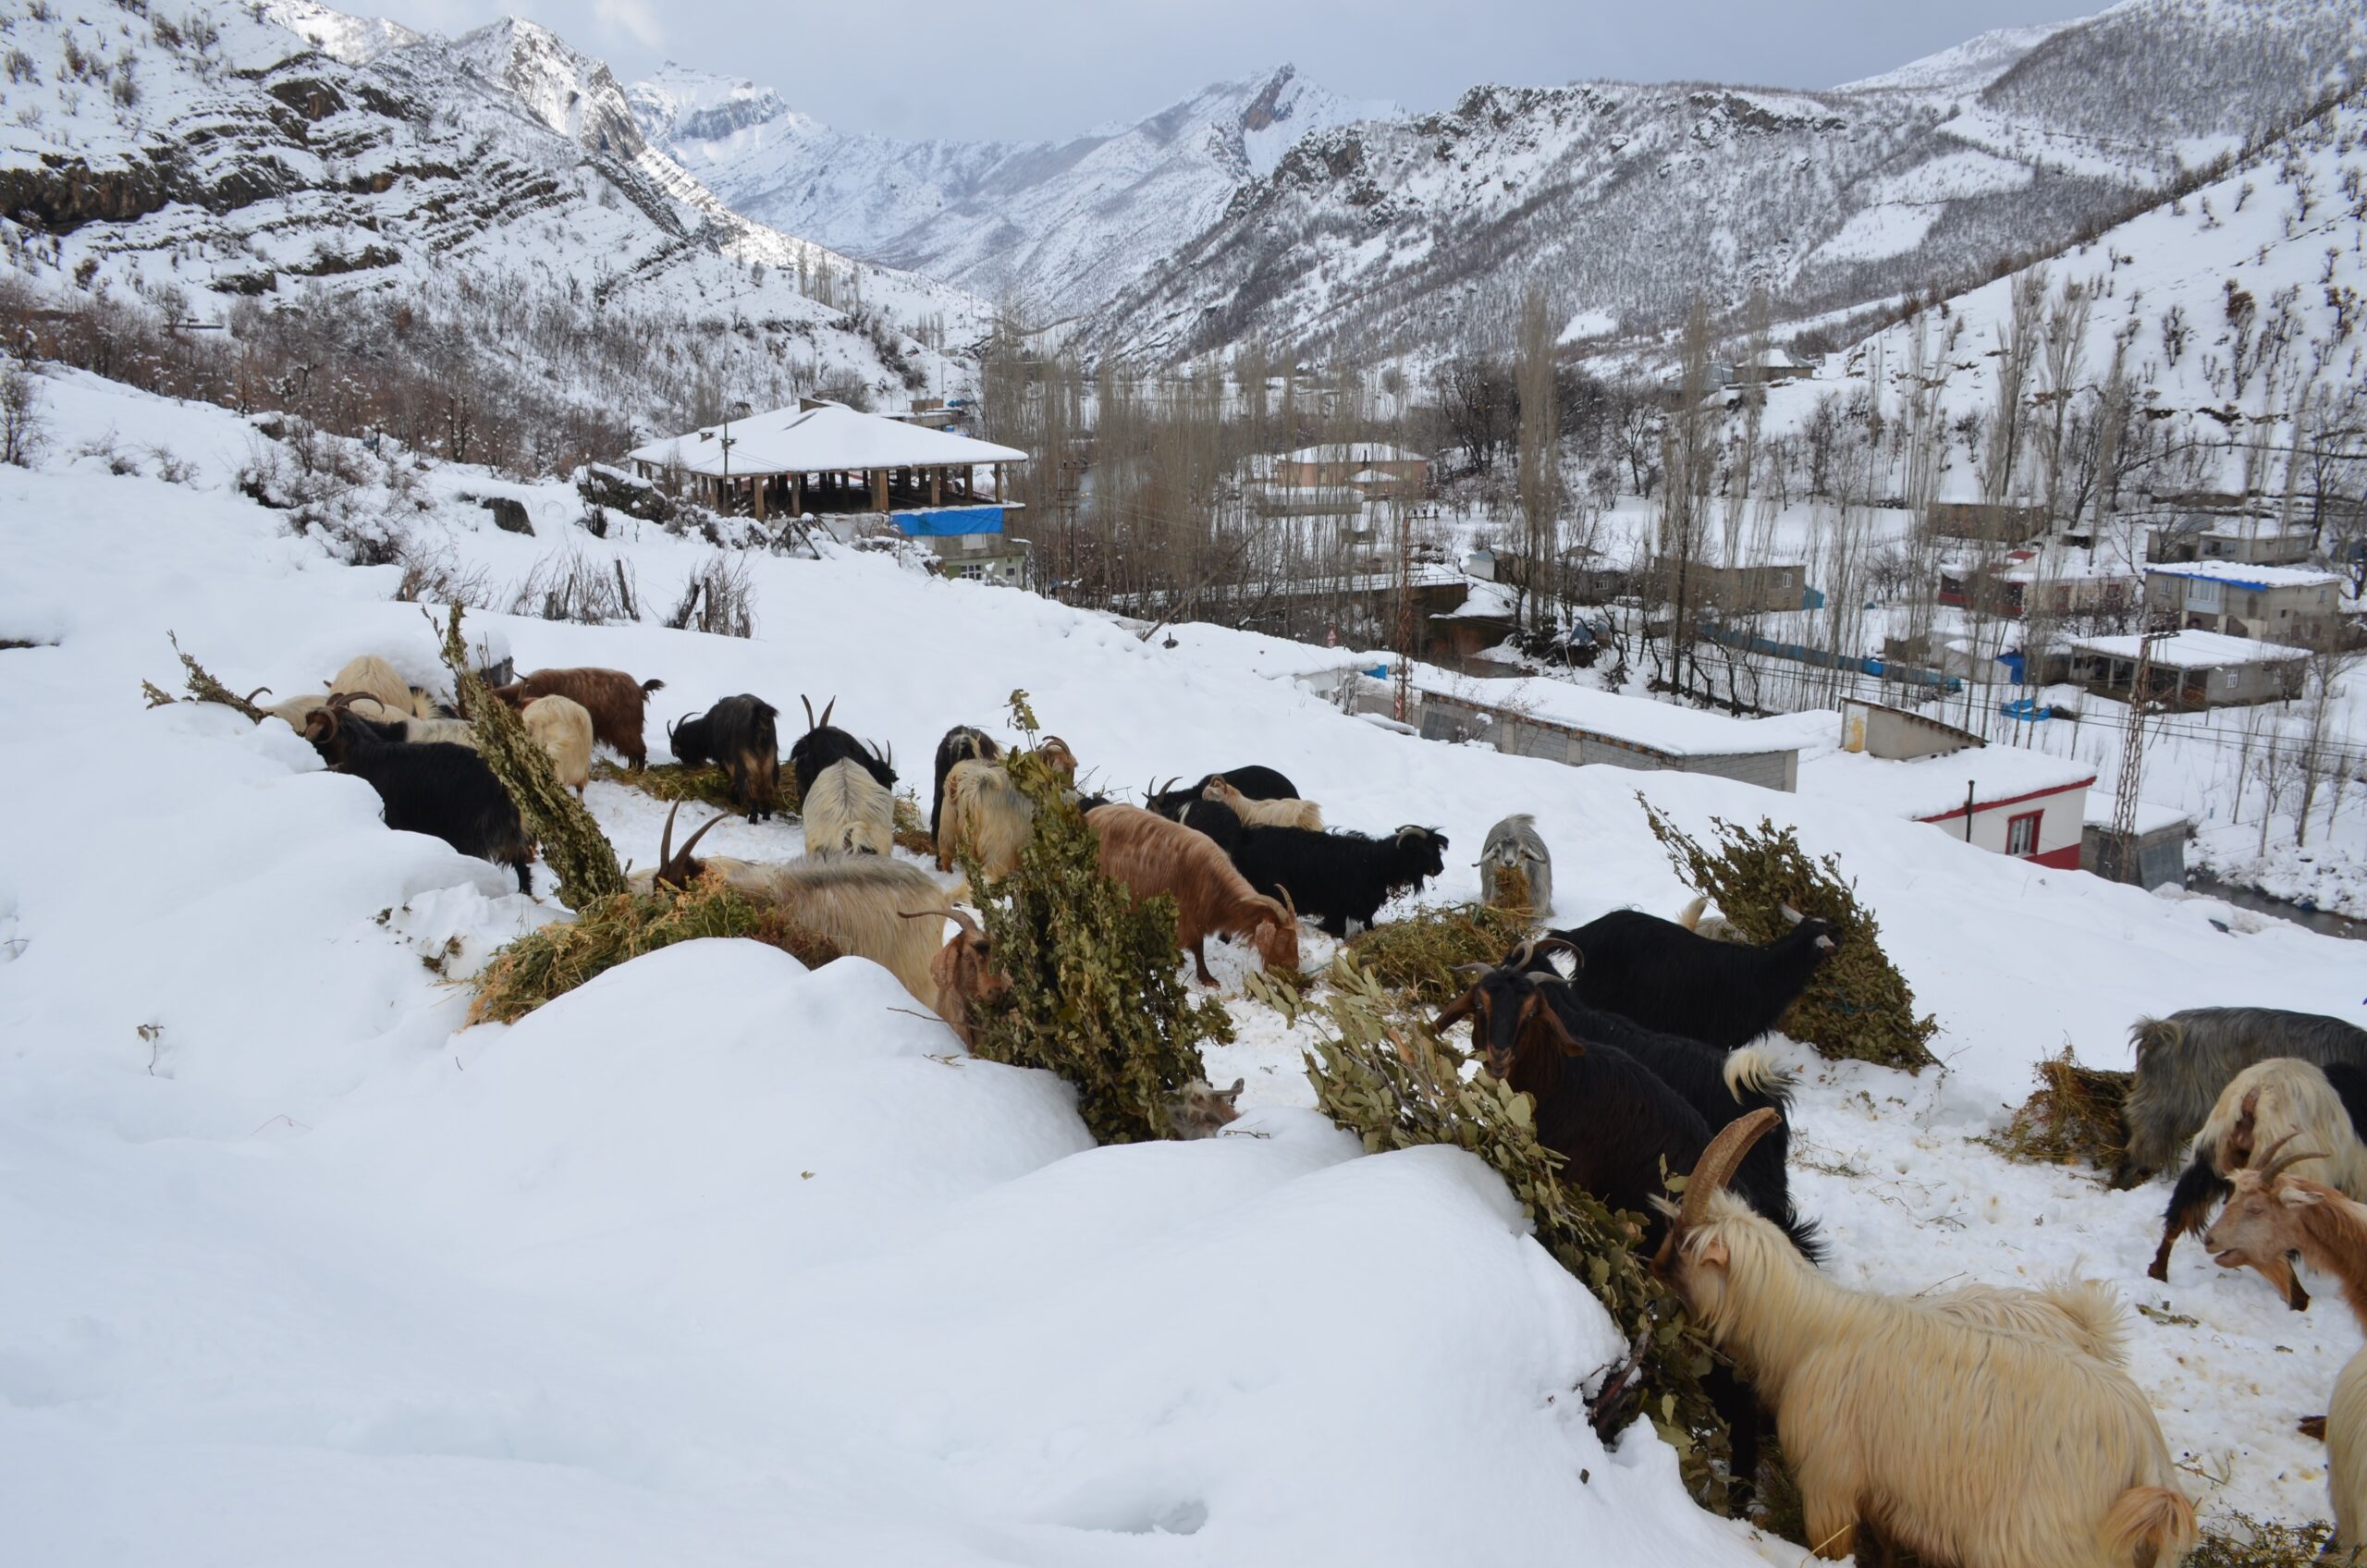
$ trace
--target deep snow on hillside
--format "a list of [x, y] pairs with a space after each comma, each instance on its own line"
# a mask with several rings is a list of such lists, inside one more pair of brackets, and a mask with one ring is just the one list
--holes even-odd
[[[1248, 1116], [1213, 1143], [1096, 1150], [1049, 1078], [969, 1060], [880, 971], [852, 960], [807, 974], [775, 952], [707, 943], [644, 959], [515, 1026], [462, 1030], [454, 978], [556, 909], [520, 898], [495, 869], [380, 826], [366, 785], [328, 774], [285, 728], [187, 705], [143, 709], [138, 681], [176, 683], [166, 629], [230, 684], [298, 690], [365, 646], [418, 661], [433, 635], [387, 568], [344, 568], [227, 484], [259, 438], [245, 421], [63, 374], [42, 378], [52, 446], [37, 472], [0, 469], [0, 764], [16, 788], [0, 835], [0, 1237], [20, 1287], [0, 1294], [0, 1456], [17, 1481], [16, 1537], [42, 1562], [200, 1555], [314, 1562], [325, 1540], [390, 1561], [779, 1561], [1101, 1562], [1194, 1544], [1225, 1562], [1534, 1560], [1582, 1538], [1609, 1561], [1748, 1562], [1747, 1534], [1689, 1509], [1667, 1451], [1640, 1430], [1605, 1452], [1570, 1397], [1617, 1349], [1600, 1310], [1529, 1241], [1502, 1186], [1475, 1161], [1436, 1151], [1365, 1158], [1311, 1112], [1294, 1039], [1262, 1005], [1234, 998], [1242, 1040], [1211, 1054], [1211, 1076], [1249, 1078]], [[1836, 1276], [1894, 1291], [2088, 1269], [2166, 1316], [2133, 1320], [2134, 1366], [2203, 1505], [2294, 1518], [2324, 1513], [2320, 1452], [2294, 1434], [2359, 1338], [2332, 1291], [2306, 1316], [2186, 1249], [2166, 1288], [2144, 1281], [2162, 1189], [2112, 1195], [2085, 1175], [2013, 1167], [1969, 1142], [2026, 1093], [2030, 1062], [2070, 1041], [2093, 1063], [2121, 1064], [2130, 1018], [2189, 1004], [2262, 1002], [2362, 1017], [2358, 948], [1984, 853], [1925, 827], [1710, 778], [1576, 768], [1417, 741], [1331, 711], [1293, 679], [1343, 655], [1198, 626], [1147, 643], [1107, 619], [835, 550], [824, 560], [751, 555], [756, 639], [496, 618], [521, 667], [602, 662], [664, 678], [656, 724], [734, 691], [837, 697], [840, 720], [918, 766], [950, 722], [997, 722], [1013, 687], [1111, 784], [1257, 760], [1282, 767], [1342, 825], [1440, 824], [1455, 843], [1439, 898], [1477, 890], [1467, 851], [1507, 811], [1535, 811], [1559, 862], [1563, 924], [1625, 904], [1673, 911], [1686, 896], [1642, 824], [1637, 788], [1688, 826], [1769, 815], [1858, 879], [1949, 1065], [1919, 1080], [1785, 1051], [1805, 1072], [1795, 1180], [1833, 1236]], [[649, 528], [601, 542], [571, 532], [572, 493], [439, 467], [411, 523], [504, 585], [560, 546], [632, 562], [651, 602], [712, 549]], [[654, 810], [595, 790], [625, 853], [645, 858]], [[497, 533], [467, 494], [526, 499], [536, 535]]]

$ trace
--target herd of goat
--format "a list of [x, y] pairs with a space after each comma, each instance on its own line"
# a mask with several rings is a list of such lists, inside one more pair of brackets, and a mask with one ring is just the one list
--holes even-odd
[[[2152, 1411], [2126, 1371], [2122, 1310], [2103, 1284], [2067, 1279], [2036, 1291], [1977, 1285], [1908, 1298], [1848, 1289], [1825, 1276], [1819, 1228], [1795, 1209], [1786, 1174], [1794, 1079], [1759, 1041], [1802, 995], [1844, 933], [1786, 909], [1792, 929], [1762, 946], [1703, 921], [1699, 900], [1675, 921], [1628, 909], [1525, 940], [1499, 962], [1468, 964], [1437, 1029], [1467, 1023], [1481, 1068], [1532, 1097], [1537, 1135], [1564, 1160], [1564, 1177], [1645, 1221], [1641, 1243], [1725, 1358], [1707, 1387], [1733, 1432], [1733, 1478], [1748, 1490], [1770, 1413], [1800, 1495], [1809, 1540], [1827, 1558], [1893, 1545], [1966, 1568], [2169, 1564], [2198, 1542], [2198, 1526]], [[2138, 1023], [2122, 1185], [2178, 1167], [2152, 1275], [2165, 1280], [2175, 1241], [2198, 1231], [2217, 1266], [2259, 1271], [2297, 1311], [2309, 1305], [2291, 1258], [2334, 1275], [2367, 1327], [2367, 1031], [2336, 1019], [2258, 1008], [2209, 1008]], [[1007, 989], [987, 935], [926, 868], [894, 855], [893, 756], [812, 712], [789, 753], [808, 852], [785, 863], [697, 856], [699, 839], [729, 815], [770, 816], [779, 797], [779, 709], [742, 693], [668, 727], [676, 760], [722, 771], [733, 805], [676, 844], [669, 813], [657, 865], [628, 877], [639, 892], [713, 876], [852, 954], [875, 960], [971, 1044], [973, 1013]], [[1302, 918], [1337, 937], [1444, 870], [1445, 835], [1415, 824], [1380, 837], [1334, 829], [1280, 772], [1255, 766], [1146, 790], [1142, 806], [1075, 792], [1076, 756], [1050, 736], [1034, 754], [1066, 781], [1097, 837], [1102, 872], [1139, 899], [1173, 898], [1179, 947], [1208, 984], [1207, 938], [1244, 941], [1270, 970], [1297, 971]], [[362, 655], [314, 694], [273, 706], [335, 769], [364, 778], [383, 798], [386, 821], [513, 868], [524, 891], [533, 846], [506, 791], [472, 748], [471, 728], [376, 656]], [[938, 748], [927, 818], [939, 870], [1008, 876], [1031, 841], [1036, 807], [994, 739], [963, 725]], [[596, 741], [640, 767], [647, 683], [614, 669], [543, 669], [496, 690], [580, 794]], [[2367, 1349], [2342, 1368], [2322, 1422], [2337, 1543], [2367, 1548]], [[1478, 863], [1485, 896], [1551, 910], [1551, 860], [1530, 817], [1520, 815], [1490, 830]]]

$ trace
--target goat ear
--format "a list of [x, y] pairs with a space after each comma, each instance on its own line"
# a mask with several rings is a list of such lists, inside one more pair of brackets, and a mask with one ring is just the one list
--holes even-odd
[[1695, 1254], [1696, 1261], [1702, 1266], [1723, 1269], [1728, 1268], [1731, 1260], [1729, 1248], [1723, 1238], [1713, 1233], [1700, 1243]]
[[1832, 936], [1820, 933], [1815, 939], [1815, 945], [1819, 950], [1829, 953], [1835, 950], [1837, 945]]
[[1779, 910], [1783, 917], [1788, 925], [1797, 926], [1804, 923], [1806, 917], [1801, 913], [1786, 902], [1779, 905]]

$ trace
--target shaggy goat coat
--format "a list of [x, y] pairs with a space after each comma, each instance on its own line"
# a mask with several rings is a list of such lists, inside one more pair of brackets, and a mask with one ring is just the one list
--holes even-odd
[[1193, 955], [1197, 977], [1204, 984], [1215, 984], [1205, 959], [1205, 940], [1208, 936], [1248, 937], [1268, 969], [1295, 971], [1300, 963], [1297, 922], [1283, 903], [1257, 892], [1229, 861], [1221, 848], [1205, 835], [1141, 808], [1111, 802], [1085, 814], [1098, 839], [1101, 874], [1129, 889], [1137, 902], [1164, 893], [1173, 898], [1177, 908], [1177, 947]]
[[[705, 857], [691, 864], [690, 875], [711, 876], [750, 901], [775, 907], [791, 923], [828, 940], [845, 955], [865, 958], [888, 969], [923, 1006], [934, 1008], [939, 993], [930, 969], [941, 945], [948, 894], [926, 872], [901, 861], [877, 856], [810, 855], [785, 862], [756, 862], [732, 857]], [[658, 867], [631, 872], [626, 884], [636, 894], [652, 892]]]
[[2125, 1372], [2061, 1341], [1965, 1321], [1964, 1307], [1848, 1291], [1804, 1262], [1777, 1229], [1729, 1193], [1711, 1194], [1702, 1221], [1676, 1239], [1674, 1283], [1713, 1341], [1729, 1352], [1775, 1413], [1781, 1442], [1799, 1485], [1807, 1537], [1834, 1557], [1848, 1554], [1860, 1518], [1926, 1558], [1973, 1568], [2123, 1568], [2175, 1559], [2199, 1538], [2195, 1518], [2152, 1409]]
[[1578, 928], [1551, 933], [1582, 951], [1585, 961], [1571, 981], [1584, 1001], [1649, 1027], [1728, 1049], [1741, 1047], [1776, 1025], [1834, 946], [1834, 927], [1819, 920], [1804, 920], [1772, 944], [1751, 946], [1714, 940], [1643, 912], [1620, 909]]
[[1203, 792], [1203, 800], [1228, 806], [1245, 827], [1280, 827], [1321, 831], [1325, 827], [1319, 803], [1299, 798], [1258, 799], [1245, 795], [1220, 775], [1212, 779]]
[[548, 695], [565, 695], [583, 706], [592, 717], [596, 741], [616, 750], [632, 769], [645, 766], [644, 719], [647, 696], [664, 687], [663, 680], [637, 682], [624, 671], [595, 667], [572, 667], [535, 670], [511, 685], [493, 689], [492, 694], [521, 711], [530, 702]]
[[589, 781], [595, 730], [590, 713], [580, 704], [566, 696], [551, 695], [531, 700], [520, 713], [525, 730], [548, 757], [560, 785], [573, 790], [581, 799]]
[[2226, 1085], [2243, 1069], [2267, 1058], [2289, 1057], [2323, 1065], [2338, 1061], [2367, 1069], [2367, 1031], [2336, 1018], [2260, 1007], [2189, 1009], [2162, 1019], [2140, 1018], [2131, 1029], [2136, 1073], [2124, 1107], [2130, 1144], [2121, 1180], [2133, 1181], [2173, 1165], [2187, 1140], [2201, 1128]]
[[678, 762], [687, 767], [716, 766], [727, 776], [730, 802], [752, 822], [773, 815], [779, 794], [778, 709], [751, 693], [742, 693], [720, 699], [703, 714], [678, 721], [668, 729], [669, 747]]
[[941, 827], [949, 776], [955, 766], [965, 761], [995, 761], [1002, 754], [1000, 745], [982, 730], [971, 726], [954, 726], [942, 737], [935, 753], [928, 831], [932, 841], [942, 844]]
[[967, 760], [953, 765], [945, 780], [943, 811], [937, 832], [938, 864], [941, 870], [950, 870], [964, 851], [976, 860], [984, 876], [997, 879], [1012, 874], [1033, 835], [1036, 806], [1012, 781], [1007, 768], [1000, 762]]
[[521, 893], [530, 893], [532, 848], [514, 802], [484, 760], [473, 751], [445, 743], [410, 744], [384, 740], [367, 721], [352, 720], [336, 707], [323, 707], [308, 717], [304, 736], [333, 769], [364, 778], [381, 797], [383, 818], [391, 829], [418, 832], [441, 839], [458, 851], [511, 867]]
[[1504, 874], [1517, 870], [1526, 886], [1522, 907], [1539, 916], [1550, 914], [1552, 905], [1552, 878], [1551, 858], [1530, 814], [1517, 814], [1500, 820], [1485, 835], [1479, 863], [1482, 902], [1492, 907], [1509, 907], [1511, 879]]
[[362, 655], [350, 660], [337, 671], [327, 688], [332, 694], [348, 693], [369, 696], [398, 717], [435, 717], [435, 705], [424, 693], [411, 686], [390, 663], [377, 655]]
[[893, 850], [893, 800], [887, 788], [854, 762], [842, 761], [823, 768], [802, 801], [806, 851], [810, 855], [830, 853], [864, 853], [886, 857]]

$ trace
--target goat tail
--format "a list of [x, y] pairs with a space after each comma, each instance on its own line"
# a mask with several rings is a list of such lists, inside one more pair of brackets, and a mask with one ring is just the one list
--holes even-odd
[[2132, 1025], [2130, 1035], [2132, 1049], [2140, 1055], [2153, 1047], [2176, 1048], [2183, 1039], [2184, 1026], [2175, 1019], [2163, 1019], [2147, 1016], [2140, 1018]]
[[1751, 1096], [1787, 1111], [1797, 1079], [1778, 1062], [1768, 1047], [1748, 1046], [1728, 1054], [1723, 1069], [1723, 1079], [1730, 1094], [1740, 1103]]
[[2103, 1535], [2108, 1554], [2115, 1562], [2126, 1562], [2146, 1568], [2153, 1564], [2177, 1562], [2200, 1541], [2200, 1530], [2191, 1501], [2173, 1488], [2155, 1485], [2130, 1488], [2116, 1500], [2103, 1524]]
[[664, 688], [666, 682], [661, 679], [654, 679], [640, 683], [642, 691], [644, 696], [655, 692]]
[[1709, 900], [1707, 894], [1699, 894], [1678, 913], [1675, 923], [1690, 931], [1698, 931], [1699, 925], [1706, 910]]
[[2079, 1350], [2094, 1359], [2117, 1367], [2127, 1365], [2128, 1317], [2117, 1294], [2103, 1281], [2067, 1274], [2052, 1280], [2038, 1288], [2038, 1295], [2059, 1312], [2072, 1325]]

